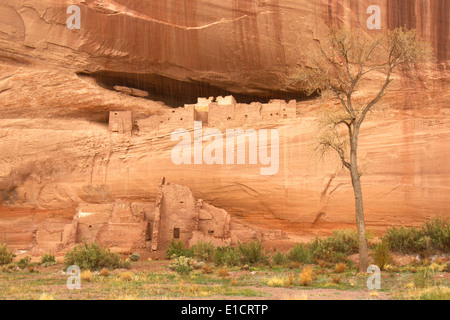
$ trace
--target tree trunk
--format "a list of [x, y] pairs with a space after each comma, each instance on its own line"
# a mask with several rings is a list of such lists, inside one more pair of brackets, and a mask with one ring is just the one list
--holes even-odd
[[355, 199], [356, 222], [359, 240], [359, 272], [366, 272], [369, 264], [368, 261], [368, 249], [366, 233], [364, 217], [363, 200], [361, 184], [360, 179], [360, 175], [358, 170], [357, 159], [357, 138], [351, 140], [351, 149], [350, 162], [351, 166], [350, 170]]

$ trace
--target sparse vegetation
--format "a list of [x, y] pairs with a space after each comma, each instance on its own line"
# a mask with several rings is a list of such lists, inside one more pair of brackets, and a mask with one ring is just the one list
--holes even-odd
[[332, 282], [335, 284], [339, 284], [341, 281], [341, 277], [337, 275], [333, 275], [332, 278]]
[[110, 271], [108, 269], [104, 268], [100, 271], [99, 275], [100, 273], [100, 276], [105, 277], [109, 276], [110, 275]]
[[140, 259], [140, 254], [138, 253], [134, 253], [130, 255], [129, 258], [131, 261], [136, 262]]
[[226, 269], [225, 269], [221, 268], [223, 269], [218, 269], [217, 271], [218, 275], [222, 278], [225, 278], [229, 276], [229, 271]]
[[127, 272], [123, 272], [119, 274], [119, 276], [120, 280], [125, 281], [132, 281], [134, 277], [134, 274], [132, 272], [128, 271]]
[[328, 237], [322, 239], [316, 238], [310, 245], [313, 255], [315, 261], [323, 260], [333, 262], [345, 262], [347, 256], [358, 252], [358, 245], [359, 241], [357, 232], [353, 230], [337, 230], [339, 231], [334, 231], [332, 235]]
[[80, 276], [82, 281], [85, 282], [92, 282], [94, 277], [93, 273], [89, 270], [85, 270], [83, 271], [82, 271]]
[[334, 270], [337, 273], [343, 273], [346, 269], [347, 268], [345, 263], [339, 263], [335, 265]]
[[181, 275], [187, 275], [194, 269], [193, 265], [193, 261], [192, 259], [188, 257], [181, 256], [174, 259], [169, 266], [170, 269], [176, 272]]
[[10, 264], [15, 256], [12, 251], [8, 250], [6, 244], [2, 244], [1, 246], [0, 244], [0, 265], [5, 265]]
[[214, 260], [215, 246], [210, 242], [206, 242], [200, 241], [192, 247], [193, 256], [198, 259], [205, 262], [210, 262]]
[[272, 257], [272, 264], [280, 266], [285, 265], [289, 263], [289, 259], [287, 255], [281, 252], [276, 252]]
[[40, 262], [42, 266], [50, 266], [56, 264], [56, 260], [54, 255], [50, 254], [52, 253], [50, 252], [43, 254], [40, 259]]
[[186, 248], [185, 244], [180, 240], [176, 241], [175, 239], [172, 239], [171, 243], [170, 243], [165, 255], [167, 260], [168, 259], [172, 259], [178, 257], [193, 257], [193, 253], [191, 249]]
[[433, 252], [438, 251], [449, 253], [450, 251], [450, 223], [448, 219], [440, 218], [433, 218], [431, 221], [427, 222], [421, 227], [415, 227], [405, 228], [404, 226], [388, 228], [382, 240], [388, 243], [392, 251], [403, 253], [417, 253], [425, 257], [432, 254]]
[[253, 241], [251, 242], [243, 243], [239, 243], [238, 249], [241, 255], [241, 262], [244, 264], [254, 265], [255, 264], [268, 264], [268, 258], [267, 253], [264, 249], [262, 243], [259, 241]]
[[214, 273], [214, 266], [208, 265], [206, 265], [202, 267], [202, 273], [205, 274], [210, 274]]
[[28, 267], [30, 265], [31, 261], [31, 257], [30, 256], [26, 256], [23, 258], [21, 258], [17, 264], [19, 268], [24, 269]]
[[119, 268], [129, 268], [130, 264], [127, 262], [123, 262], [119, 254], [110, 252], [110, 250], [105, 248], [101, 248], [96, 242], [89, 244], [85, 238], [83, 244], [75, 246], [72, 250], [68, 251], [65, 256], [64, 262], [67, 267], [71, 265], [77, 265], [80, 269], [87, 270], [98, 270], [104, 268], [114, 269]]
[[381, 242], [375, 245], [374, 247], [372, 257], [373, 255], [374, 263], [381, 269], [379, 270], [384, 270], [385, 266], [390, 263], [392, 259], [391, 257], [391, 253], [389, 243], [385, 241], [381, 241]]
[[313, 280], [313, 270], [311, 266], [308, 266], [304, 268], [300, 274], [299, 281], [300, 279], [300, 284], [303, 286], [309, 286]]
[[309, 245], [301, 243], [297, 243], [289, 252], [288, 256], [291, 261], [295, 262], [306, 263], [308, 264], [313, 262], [313, 254], [311, 250]]
[[229, 266], [227, 267], [237, 266], [241, 264], [241, 257], [239, 252], [237, 248], [229, 246], [224, 246], [222, 247], [217, 247], [215, 250], [213, 260], [214, 260], [214, 264], [218, 266]]

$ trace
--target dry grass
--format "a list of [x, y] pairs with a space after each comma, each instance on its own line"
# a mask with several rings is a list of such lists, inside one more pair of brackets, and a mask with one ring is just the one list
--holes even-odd
[[107, 269], [105, 268], [101, 270], [99, 274], [104, 277], [106, 277], [110, 275], [110, 271]]
[[267, 281], [267, 285], [271, 286], [272, 287], [288, 287], [292, 286], [294, 282], [294, 278], [292, 274], [288, 277], [274, 277], [272, 278]]
[[229, 275], [229, 271], [226, 269], [218, 269], [217, 271], [218, 275], [222, 278], [228, 277]]
[[336, 275], [333, 275], [332, 278], [332, 282], [336, 284], [339, 284], [341, 281], [341, 277]]
[[206, 265], [202, 267], [202, 273], [205, 274], [210, 274], [214, 273], [214, 266], [208, 265]]
[[54, 295], [46, 293], [44, 293], [40, 295], [39, 300], [55, 300], [55, 299]]
[[343, 273], [346, 269], [346, 264], [344, 263], [339, 263], [335, 265], [334, 271], [337, 273]]
[[300, 279], [300, 284], [303, 286], [307, 286], [312, 282], [313, 278], [313, 272], [312, 267], [308, 266], [309, 267], [304, 268], [301, 273], [300, 276], [299, 281]]
[[132, 281], [134, 276], [134, 274], [132, 272], [128, 271], [126, 272], [122, 272], [124, 273], [119, 274], [119, 278], [123, 281]]
[[406, 300], [450, 300], [450, 288], [447, 286], [434, 286], [426, 288], [417, 288], [412, 284], [407, 287], [408, 291], [394, 295], [394, 297]]
[[93, 273], [89, 270], [86, 270], [81, 273], [81, 280], [84, 282], [92, 282], [94, 277]]

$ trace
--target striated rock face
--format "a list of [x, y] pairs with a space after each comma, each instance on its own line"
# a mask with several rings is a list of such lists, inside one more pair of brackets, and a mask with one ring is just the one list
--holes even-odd
[[[341, 21], [353, 28], [361, 28], [369, 34], [375, 35], [383, 31], [367, 29], [366, 22], [369, 16], [366, 12], [369, 6], [375, 4], [381, 7], [381, 30], [403, 26], [416, 28], [433, 44], [438, 63], [448, 65], [449, 17], [450, 5], [447, 0], [388, 0], [340, 1], [318, 0], [236, 0], [224, 2], [209, 0], [175, 1], [99, 1], [95, 0], [73, 1], [4, 0], [0, 6], [0, 56], [17, 63], [45, 64], [95, 76], [105, 86], [119, 85], [149, 91], [154, 100], [165, 99], [168, 103], [180, 105], [191, 102], [199, 96], [219, 95], [224, 91], [243, 94], [242, 98], [251, 99], [254, 95], [268, 97], [282, 95], [281, 90], [285, 89], [284, 77], [294, 66], [306, 61], [308, 51], [316, 46], [327, 32], [327, 23]], [[65, 22], [71, 15], [66, 13], [68, 6], [77, 4], [81, 10], [81, 29], [68, 30]], [[181, 96], [177, 99], [168, 95]]]
[[[403, 25], [417, 28], [433, 45], [437, 61], [420, 71], [418, 79], [405, 74], [397, 75], [382, 105], [384, 109], [374, 113], [362, 129], [360, 157], [364, 167], [363, 185], [366, 217], [369, 227], [384, 227], [394, 224], [416, 224], [436, 214], [450, 215], [448, 193], [450, 187], [449, 54], [449, 0], [351, 0], [339, 1], [271, 0], [109, 1], [3, 0], [0, 4], [0, 188], [2, 206], [51, 210], [37, 216], [37, 224], [51, 224], [47, 229], [51, 235], [54, 229], [52, 211], [56, 215], [83, 202], [100, 203], [113, 201], [117, 198], [156, 198], [159, 177], [164, 176], [174, 183], [188, 186], [195, 196], [226, 210], [235, 217], [265, 228], [277, 228], [302, 235], [326, 232], [334, 226], [350, 225], [355, 221], [351, 183], [347, 173], [337, 171], [338, 161], [333, 157], [318, 160], [313, 150], [318, 102], [305, 100], [304, 96], [285, 86], [284, 79], [297, 63], [306, 63], [308, 52], [317, 47], [327, 33], [327, 22], [340, 21], [353, 28], [362, 28], [369, 36]], [[178, 127], [161, 123], [159, 130], [139, 131], [136, 124], [152, 115], [161, 117], [172, 111], [167, 107], [196, 103], [197, 97], [226, 96], [231, 92], [239, 103], [266, 102], [270, 99], [297, 99], [297, 116], [265, 123], [255, 122], [248, 125], [254, 129], [275, 128], [280, 129], [280, 160], [278, 174], [262, 178], [259, 165], [175, 165], [170, 158], [175, 143], [169, 136]], [[111, 134], [108, 125], [110, 111], [132, 111], [133, 126], [129, 135]], [[367, 7], [374, 4], [381, 7], [381, 30], [367, 30]], [[74, 4], [81, 8], [81, 29], [68, 30], [66, 7]], [[370, 80], [358, 94], [370, 95], [376, 86]], [[0, 219], [13, 219], [8, 209], [0, 208]], [[26, 239], [34, 239], [27, 230]]]

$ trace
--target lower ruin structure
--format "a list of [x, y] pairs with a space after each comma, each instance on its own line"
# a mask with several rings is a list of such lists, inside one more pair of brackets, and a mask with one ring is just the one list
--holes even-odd
[[49, 230], [42, 228], [34, 232], [33, 248], [21, 248], [30, 250], [32, 254], [41, 254], [49, 250], [53, 252], [64, 251], [82, 242], [86, 239], [88, 243], [95, 242], [116, 252], [129, 253], [137, 250], [153, 252], [165, 252], [172, 240], [180, 240], [188, 247], [193, 245], [200, 241], [212, 242], [215, 246], [220, 246], [259, 239], [263, 240], [286, 239], [286, 234], [278, 230], [263, 230], [238, 223], [232, 222], [230, 214], [225, 210], [211, 205], [200, 199], [195, 199], [190, 189], [185, 186], [167, 183], [164, 178], [160, 181], [158, 193], [155, 201], [138, 201], [122, 199], [107, 203], [80, 203], [71, 222], [57, 225], [53, 224]]

